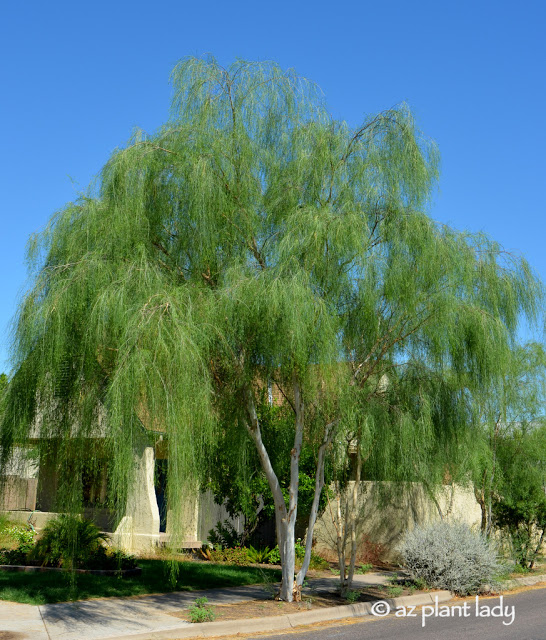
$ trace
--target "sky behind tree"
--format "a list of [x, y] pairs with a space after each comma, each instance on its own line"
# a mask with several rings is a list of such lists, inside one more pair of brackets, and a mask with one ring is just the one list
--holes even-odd
[[171, 92], [168, 75], [179, 58], [211, 52], [224, 65], [238, 57], [251, 60], [274, 60], [319, 83], [334, 115], [355, 126], [366, 116], [406, 100], [412, 109], [421, 129], [438, 143], [442, 158], [442, 176], [429, 211], [432, 217], [459, 229], [484, 230], [508, 250], [523, 254], [542, 278], [546, 281], [546, 257], [543, 247], [546, 225], [546, 208], [543, 193], [546, 175], [546, 129], [541, 114], [546, 96], [544, 77], [546, 6], [537, 0], [517, 5], [507, 1], [442, 3], [434, 2], [322, 2], [230, 3], [134, 2], [46, 3], [33, 1], [4, 8], [0, 41], [2, 93], [0, 107], [4, 129], [0, 171], [2, 232], [0, 236], [0, 370], [8, 371], [8, 326], [26, 286], [25, 247], [30, 234], [42, 229], [54, 212], [86, 190], [115, 147], [123, 145], [137, 126], [151, 133], [166, 120]]

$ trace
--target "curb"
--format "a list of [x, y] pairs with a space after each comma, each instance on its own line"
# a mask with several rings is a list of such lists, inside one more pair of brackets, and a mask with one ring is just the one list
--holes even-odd
[[[331, 607], [284, 615], [226, 621], [225, 622], [187, 623], [183, 626], [156, 631], [141, 632], [136, 634], [105, 637], [99, 640], [178, 640], [188, 638], [206, 638], [219, 636], [268, 631], [279, 631], [320, 622], [325, 622], [349, 618], [357, 618], [371, 614], [371, 608], [375, 602], [369, 602]], [[386, 602], [392, 611], [401, 607], [427, 605], [450, 600], [452, 596], [451, 592], [442, 590], [421, 594], [375, 601]]]

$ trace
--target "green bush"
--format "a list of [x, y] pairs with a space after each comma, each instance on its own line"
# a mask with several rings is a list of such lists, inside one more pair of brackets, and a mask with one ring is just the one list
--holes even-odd
[[355, 574], [362, 575], [367, 573], [373, 569], [373, 565], [370, 563], [365, 563], [360, 566], [356, 568], [355, 569]]
[[210, 561], [219, 563], [223, 562], [240, 566], [244, 566], [249, 564], [253, 561], [249, 557], [247, 548], [236, 547], [235, 548], [215, 549], [207, 550], [206, 557], [210, 559]]
[[26, 564], [28, 556], [34, 546], [35, 534], [30, 528], [25, 525], [11, 522], [4, 518], [0, 524], [0, 539], [3, 546], [0, 549], [0, 564], [13, 565]]
[[360, 591], [356, 590], [349, 590], [344, 593], [345, 600], [351, 604], [357, 602], [360, 596]]
[[250, 545], [247, 550], [247, 555], [250, 562], [255, 563], [268, 563], [270, 560], [270, 556], [272, 551], [267, 547], [261, 549], [257, 549]]
[[197, 598], [193, 605], [189, 609], [189, 614], [190, 622], [195, 623], [199, 623], [212, 621], [216, 618], [216, 614], [212, 606], [208, 604], [208, 600], [205, 596], [200, 598]]
[[276, 545], [271, 551], [269, 555], [269, 563], [272, 564], [276, 565], [280, 565], [281, 560], [280, 559], [280, 553], [278, 545]]
[[108, 553], [103, 545], [107, 539], [106, 534], [101, 533], [98, 527], [91, 522], [76, 516], [62, 515], [53, 520], [49, 521], [42, 532], [30, 555], [31, 559], [45, 566], [52, 566], [74, 568], [82, 567], [87, 568], [101, 568], [107, 561]]
[[457, 594], [464, 595], [478, 592], [486, 585], [493, 586], [501, 569], [495, 551], [485, 537], [470, 530], [467, 525], [460, 523], [451, 523], [443, 521], [426, 526], [417, 527], [407, 535], [400, 549], [405, 565], [415, 579], [422, 579], [429, 587], [447, 589]]

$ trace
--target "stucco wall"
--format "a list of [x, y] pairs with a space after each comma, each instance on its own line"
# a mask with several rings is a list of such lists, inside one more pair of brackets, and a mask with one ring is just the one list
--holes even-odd
[[[414, 483], [404, 487], [395, 483], [367, 481], [361, 484], [357, 538], [360, 542], [362, 552], [365, 539], [384, 546], [383, 560], [394, 560], [396, 556], [396, 548], [406, 531], [410, 530], [416, 525], [440, 519], [437, 507], [422, 485]], [[445, 486], [438, 493], [436, 498], [442, 512], [447, 519], [463, 521], [478, 529], [481, 521], [481, 511], [471, 489], [455, 486], [452, 499], [451, 487]], [[334, 557], [336, 553], [336, 531], [332, 516], [335, 511], [335, 503], [331, 502], [317, 522], [314, 534], [316, 550]], [[347, 491], [352, 492], [353, 482], [348, 485]]]

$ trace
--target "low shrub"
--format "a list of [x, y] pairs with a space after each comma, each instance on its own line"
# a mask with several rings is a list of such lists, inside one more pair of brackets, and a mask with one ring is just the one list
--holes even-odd
[[107, 539], [106, 534], [101, 533], [98, 527], [89, 521], [76, 516], [62, 515], [48, 522], [44, 528], [39, 539], [30, 553], [31, 560], [38, 562], [44, 566], [53, 566], [69, 568], [103, 568], [103, 565], [108, 563], [108, 553], [103, 545]]
[[417, 527], [407, 535], [399, 549], [405, 565], [415, 579], [424, 581], [429, 587], [447, 589], [457, 594], [464, 595], [478, 592], [486, 585], [494, 586], [501, 567], [495, 551], [485, 537], [470, 530], [467, 525], [460, 523], [450, 523], [445, 521]]
[[351, 604], [357, 602], [360, 596], [360, 591], [356, 590], [349, 590], [345, 592], [344, 596], [346, 601]]
[[369, 572], [373, 569], [373, 565], [370, 563], [365, 563], [355, 568], [355, 574], [361, 575], [365, 574]]
[[247, 555], [250, 562], [259, 564], [262, 563], [268, 563], [271, 555], [271, 550], [267, 547], [261, 549], [257, 549], [250, 545], [247, 550]]
[[248, 551], [246, 548], [238, 547], [233, 548], [226, 548], [210, 549], [206, 551], [206, 556], [211, 562], [221, 563], [223, 562], [240, 566], [251, 564], [252, 560], [249, 559]]
[[386, 550], [385, 545], [381, 544], [382, 543], [372, 541], [368, 536], [365, 535], [361, 537], [358, 547], [357, 560], [360, 564], [365, 564], [378, 565], [382, 563]]
[[0, 549], [0, 564], [13, 565], [26, 564], [29, 554], [33, 548], [35, 539], [35, 532], [28, 527], [22, 524], [12, 523], [6, 520], [4, 520], [0, 529], [0, 537], [2, 545]]
[[281, 560], [280, 559], [280, 552], [277, 544], [271, 551], [269, 555], [269, 563], [272, 564], [276, 565], [280, 565]]
[[189, 609], [189, 614], [190, 622], [195, 623], [214, 621], [216, 617], [216, 614], [212, 606], [208, 604], [208, 600], [205, 596], [200, 598], [197, 598], [193, 605]]

